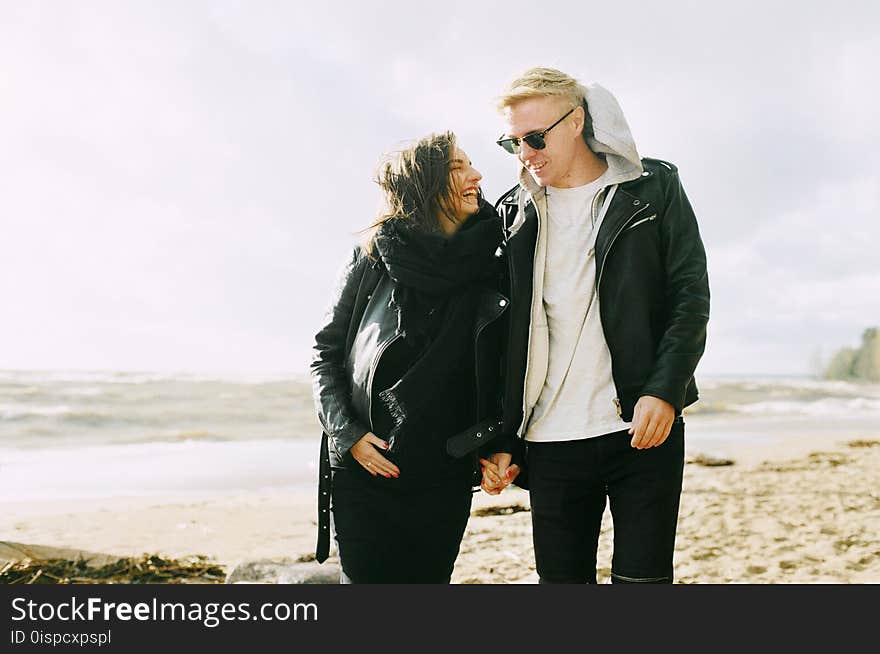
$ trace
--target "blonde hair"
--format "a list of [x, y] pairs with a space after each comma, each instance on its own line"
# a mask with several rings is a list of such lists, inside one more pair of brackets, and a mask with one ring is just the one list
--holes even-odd
[[501, 112], [523, 100], [538, 97], [551, 97], [563, 99], [573, 108], [579, 106], [583, 108], [584, 118], [584, 123], [582, 131], [582, 138], [589, 148], [589, 141], [594, 137], [593, 124], [586, 99], [586, 88], [576, 79], [557, 69], [542, 67], [534, 67], [523, 72], [510, 82], [506, 91], [497, 98], [496, 108]]
[[577, 80], [557, 69], [541, 67], [534, 67], [523, 72], [510, 82], [505, 92], [497, 98], [497, 109], [501, 111], [527, 98], [540, 97], [558, 97], [568, 102], [572, 107], [585, 106], [585, 89]]

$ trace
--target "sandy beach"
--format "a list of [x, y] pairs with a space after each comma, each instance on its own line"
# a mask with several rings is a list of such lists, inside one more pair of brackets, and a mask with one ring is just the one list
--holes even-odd
[[[764, 457], [742, 451], [745, 462], [723, 467], [706, 467], [693, 462], [686, 465], [675, 557], [676, 583], [880, 583], [880, 439], [862, 439], [836, 442], [813, 450], [807, 443], [765, 451]], [[471, 518], [453, 581], [459, 583], [536, 583], [532, 554], [530, 513], [519, 510], [513, 514]], [[613, 536], [610, 514], [606, 508], [601, 532], [598, 556], [599, 583], [609, 582]], [[528, 494], [521, 491], [510, 497], [516, 509], [528, 507]], [[786, 456], [792, 449], [796, 456]]]
[[[880, 434], [846, 434], [836, 438], [779, 438], [757, 447], [753, 442], [728, 443], [723, 452], [704, 452], [689, 446], [675, 558], [677, 583], [880, 583]], [[124, 497], [62, 501], [6, 501], [0, 520], [0, 540], [129, 556], [150, 552], [175, 557], [203, 554], [230, 569], [238, 562], [253, 559], [291, 560], [314, 552], [315, 506], [313, 492], [275, 490], [231, 495]], [[453, 583], [535, 583], [528, 493], [512, 487], [497, 497], [476, 494], [471, 518], [453, 576]], [[613, 532], [607, 509], [599, 541], [599, 582], [608, 582]], [[706, 455], [733, 459], [733, 466], [706, 466], [694, 461]]]

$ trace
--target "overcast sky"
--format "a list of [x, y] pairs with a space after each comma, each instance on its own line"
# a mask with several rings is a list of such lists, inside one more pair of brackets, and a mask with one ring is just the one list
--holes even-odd
[[619, 97], [642, 155], [674, 161], [695, 208], [708, 253], [712, 303], [708, 347], [701, 373], [809, 373], [812, 360], [858, 340], [863, 328], [880, 323], [880, 137], [877, 77], [880, 66], [880, 11], [876, 2], [604, 2], [146, 2], [3, 2], [0, 9], [0, 368], [303, 372], [337, 267], [378, 206], [373, 171], [380, 154], [426, 132], [453, 129], [483, 177], [483, 191], [492, 200], [515, 182], [517, 162], [494, 144], [502, 126], [491, 102], [514, 73], [532, 65], [555, 65], [583, 81], [599, 81]]

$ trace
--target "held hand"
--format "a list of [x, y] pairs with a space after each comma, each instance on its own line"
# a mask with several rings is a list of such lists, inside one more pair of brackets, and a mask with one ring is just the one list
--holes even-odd
[[483, 474], [483, 478], [481, 485], [484, 491], [491, 495], [497, 495], [512, 482], [520, 472], [519, 466], [515, 464], [510, 465], [511, 455], [507, 453], [497, 453], [491, 456], [489, 460], [480, 458]]
[[380, 475], [387, 478], [395, 478], [399, 477], [400, 472], [397, 466], [380, 454], [378, 448], [386, 451], [390, 445], [371, 432], [368, 432], [353, 445], [350, 450], [354, 458], [373, 476]]
[[511, 465], [512, 455], [508, 453], [496, 453], [491, 456], [489, 460], [497, 466], [498, 474], [503, 480], [506, 480], [506, 485], [514, 482], [520, 471], [520, 467], [515, 464]]
[[638, 400], [633, 412], [632, 426], [629, 430], [629, 434], [633, 435], [631, 446], [637, 449], [645, 449], [662, 444], [668, 436], [675, 418], [675, 411], [673, 406], [667, 402], [657, 397], [645, 395]]
[[499, 475], [497, 466], [488, 460], [481, 458], [479, 460], [481, 465], [482, 475], [481, 488], [487, 493], [491, 495], [497, 495], [503, 490], [504, 486], [500, 475]]

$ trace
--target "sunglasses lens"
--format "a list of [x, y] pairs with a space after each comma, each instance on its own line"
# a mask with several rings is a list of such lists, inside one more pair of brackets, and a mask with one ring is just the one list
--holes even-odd
[[543, 137], [539, 134], [529, 134], [522, 139], [532, 148], [536, 150], [541, 150], [545, 148], [546, 144]]
[[517, 154], [520, 150], [519, 143], [513, 139], [504, 139], [497, 142], [505, 150], [509, 153], [513, 154]]

